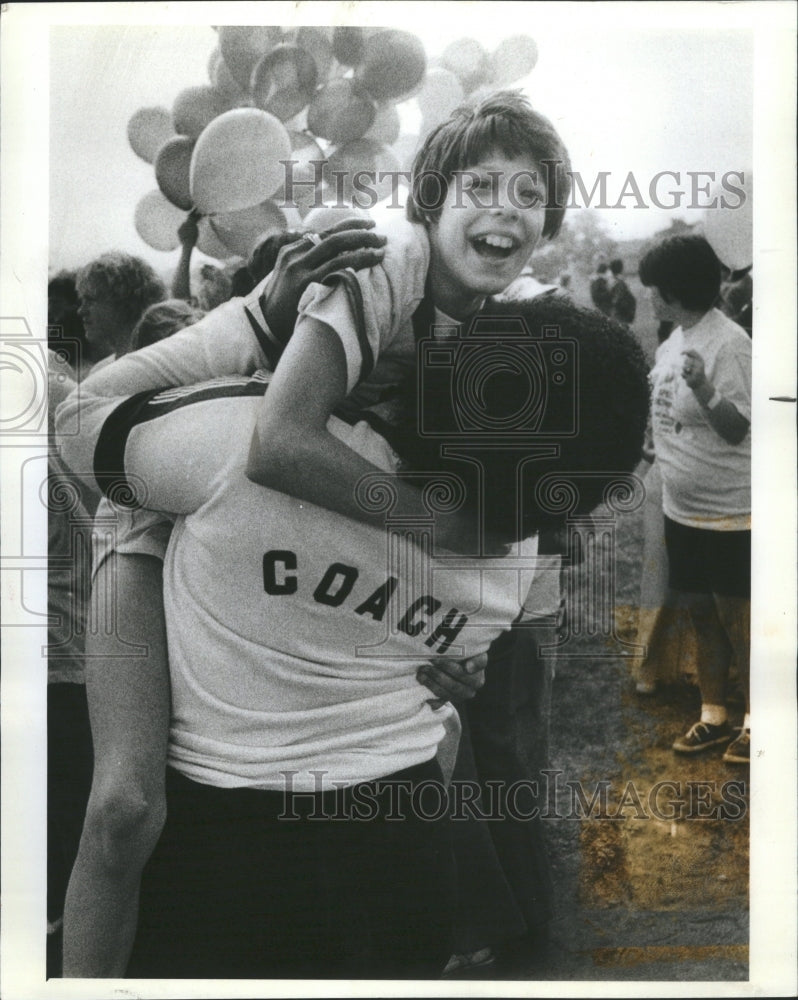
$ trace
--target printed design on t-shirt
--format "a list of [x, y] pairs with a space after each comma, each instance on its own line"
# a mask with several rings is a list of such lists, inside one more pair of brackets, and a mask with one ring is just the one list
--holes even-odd
[[[427, 647], [438, 653], [445, 652], [469, 620], [468, 616], [455, 607], [449, 608], [432, 628], [432, 619], [442, 607], [442, 602], [430, 593], [414, 594], [409, 602], [403, 601], [400, 609], [390, 607], [403, 589], [397, 576], [391, 576], [364, 597], [355, 587], [361, 572], [357, 567], [339, 562], [333, 562], [315, 580], [315, 575], [310, 581], [313, 602], [332, 608], [346, 607], [353, 613], [380, 623], [389, 610], [399, 617], [395, 622], [397, 630], [412, 638], [421, 637]], [[265, 593], [271, 596], [288, 596], [297, 594], [307, 601], [307, 583], [301, 584], [297, 554], [291, 550], [271, 550], [263, 555], [263, 584]]]
[[679, 433], [682, 425], [676, 421], [673, 413], [676, 393], [678, 386], [676, 369], [672, 367], [664, 370], [660, 376], [654, 380], [654, 384], [651, 403], [652, 420], [657, 432], [662, 434]]

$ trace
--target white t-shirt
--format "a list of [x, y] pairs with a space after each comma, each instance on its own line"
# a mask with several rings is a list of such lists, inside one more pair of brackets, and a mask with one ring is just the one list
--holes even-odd
[[684, 351], [693, 349], [703, 357], [707, 379], [723, 397], [733, 403], [741, 415], [751, 421], [751, 341], [743, 329], [715, 309], [711, 310], [689, 331], [678, 327], [658, 349], [651, 374], [652, 394], [652, 426], [655, 454], [663, 475], [663, 512], [673, 520], [684, 525], [713, 530], [750, 530], [751, 494], [750, 480], [751, 442], [750, 430], [740, 444], [734, 445], [726, 441], [712, 428], [704, 411], [681, 375]]
[[[422, 547], [404, 541], [407, 525], [390, 534], [251, 483], [244, 475], [250, 440], [268, 375], [119, 401], [81, 399], [82, 435], [63, 440], [68, 462], [82, 469], [87, 452], [95, 457], [95, 473], [109, 489], [123, 471], [128, 485], [144, 484], [148, 506], [178, 514], [163, 568], [173, 708], [169, 752], [170, 764], [195, 780], [212, 785], [283, 789], [288, 771], [293, 789], [306, 790], [372, 780], [434, 757], [452, 706], [432, 710], [429, 691], [416, 681], [417, 668], [438, 652], [458, 658], [477, 656], [520, 615], [536, 566], [533, 540], [504, 558], [476, 559], [444, 553], [422, 555]], [[364, 422], [352, 426], [332, 418], [329, 429], [379, 468], [393, 469], [397, 460], [387, 443]], [[69, 419], [69, 400], [58, 419]]]
[[96, 576], [97, 572], [112, 553], [147, 555], [163, 561], [167, 548], [174, 520], [170, 515], [143, 508], [131, 509], [114, 504], [104, 496], [97, 507], [92, 534], [92, 581]]
[[[347, 360], [347, 390], [357, 408], [372, 407], [393, 396], [392, 390], [417, 363], [412, 318], [423, 297], [429, 261], [429, 243], [424, 226], [393, 218], [388, 224], [375, 230], [388, 237], [383, 260], [374, 267], [354, 273], [362, 296], [365, 331], [358, 331], [348, 293], [339, 285], [310, 284], [301, 299], [294, 336], [301, 335], [303, 321], [310, 316], [332, 328], [341, 340]], [[217, 377], [249, 375], [262, 368], [274, 369], [284, 346], [267, 326], [262, 309], [262, 296], [272, 278], [269, 274], [248, 296], [229, 300], [191, 326], [141, 350], [128, 354], [84, 382], [85, 392], [111, 396], [179, 385], [194, 385]], [[384, 418], [390, 418], [392, 407], [387, 402], [375, 411]], [[439, 314], [435, 320], [445, 325], [451, 322]]]

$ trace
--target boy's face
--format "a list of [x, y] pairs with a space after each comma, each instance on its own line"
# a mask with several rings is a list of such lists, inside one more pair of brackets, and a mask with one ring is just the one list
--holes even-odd
[[455, 318], [462, 318], [475, 308], [485, 296], [501, 292], [517, 278], [541, 238], [545, 220], [546, 189], [545, 174], [534, 160], [509, 159], [496, 152], [476, 165], [455, 175], [452, 180], [439, 219], [428, 228], [433, 257], [430, 266], [433, 296], [437, 307]]

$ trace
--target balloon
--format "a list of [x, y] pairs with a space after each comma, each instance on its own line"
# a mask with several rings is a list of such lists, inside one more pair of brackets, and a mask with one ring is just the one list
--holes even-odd
[[309, 104], [317, 85], [317, 69], [313, 57], [305, 50], [292, 45], [281, 44], [261, 58], [253, 71], [251, 87], [254, 104], [284, 121], [293, 117]]
[[160, 147], [171, 137], [175, 134], [171, 116], [168, 110], [162, 107], [145, 107], [137, 110], [131, 117], [128, 123], [127, 130], [128, 139], [133, 150], [145, 162], [152, 163]]
[[233, 211], [259, 204], [272, 195], [284, 179], [284, 168], [280, 161], [290, 159], [291, 143], [286, 129], [277, 118], [260, 109], [238, 108], [224, 113], [210, 123], [197, 140], [191, 162], [190, 185], [193, 203], [202, 214]]
[[177, 231], [185, 219], [185, 213], [169, 202], [160, 190], [153, 190], [141, 198], [136, 207], [134, 215], [134, 222], [138, 235], [153, 249], [166, 252], [176, 249], [179, 244]]
[[217, 92], [209, 86], [199, 86], [188, 88], [180, 92], [174, 102], [172, 114], [175, 131], [186, 136], [196, 139], [207, 125], [215, 118], [225, 110]]
[[224, 106], [224, 110], [228, 110], [232, 106], [236, 106], [249, 97], [234, 79], [218, 48], [215, 52], [218, 57], [209, 64], [209, 74], [211, 83], [218, 96], [219, 102]]
[[337, 145], [341, 145], [363, 137], [373, 124], [376, 116], [376, 109], [373, 101], [350, 79], [338, 79], [330, 82], [317, 92], [308, 110], [308, 125], [311, 132]]
[[464, 101], [465, 96], [463, 88], [457, 76], [449, 70], [442, 68], [433, 68], [428, 71], [422, 88], [417, 98], [424, 125], [424, 132], [448, 118], [452, 111]]
[[487, 98], [491, 96], [497, 92], [496, 88], [491, 85], [483, 85], [477, 87], [470, 92], [464, 102], [469, 106], [473, 107], [477, 105]]
[[284, 41], [294, 45], [310, 54], [315, 62], [319, 80], [326, 80], [329, 75], [333, 63], [332, 30], [328, 28], [316, 27], [302, 27], [284, 37]]
[[537, 45], [531, 37], [523, 35], [507, 37], [500, 43], [490, 57], [493, 82], [498, 88], [525, 78], [535, 68], [538, 58], [538, 50]]
[[456, 75], [467, 93], [476, 87], [489, 82], [490, 76], [490, 61], [487, 52], [476, 40], [469, 38], [462, 38], [450, 44], [443, 52], [441, 58], [442, 65]]
[[366, 39], [364, 50], [363, 65], [359, 75], [366, 90], [376, 100], [396, 100], [412, 91], [423, 79], [426, 68], [426, 57], [422, 43], [415, 35], [399, 30], [383, 30]]
[[364, 138], [338, 148], [330, 155], [325, 173], [326, 182], [348, 202], [362, 208], [367, 208], [391, 194], [398, 181], [399, 162], [395, 155], [386, 147]]
[[190, 190], [190, 165], [195, 141], [183, 135], [168, 140], [160, 149], [155, 160], [155, 174], [159, 187], [165, 196], [177, 207], [187, 211], [193, 207]]
[[391, 148], [394, 155], [398, 161], [400, 170], [407, 171], [411, 169], [416, 154], [420, 146], [421, 142], [420, 136], [413, 134], [405, 134], [400, 136]]
[[234, 253], [246, 258], [262, 238], [272, 233], [284, 231], [287, 227], [286, 217], [279, 207], [270, 199], [260, 204], [233, 212], [216, 214], [209, 217], [211, 227], [218, 239]]
[[231, 252], [228, 248], [216, 235], [211, 226], [210, 217], [204, 215], [199, 222], [199, 237], [196, 245], [198, 250], [210, 257], [220, 260], [226, 260], [232, 256]]
[[259, 59], [279, 43], [281, 36], [280, 29], [276, 27], [258, 26], [228, 26], [219, 27], [219, 46], [225, 62], [233, 78], [243, 90], [248, 91], [253, 70]]
[[353, 207], [347, 204], [332, 201], [328, 204], [314, 208], [305, 216], [303, 225], [307, 231], [321, 233], [347, 218], [362, 219], [370, 218], [369, 213], [365, 210]]
[[392, 146], [400, 136], [401, 124], [399, 113], [394, 103], [387, 103], [377, 108], [375, 120], [365, 137], [383, 145]]
[[334, 55], [338, 62], [346, 66], [357, 66], [362, 62], [364, 53], [365, 33], [361, 27], [336, 27], [333, 32], [332, 46]]
[[753, 179], [750, 170], [732, 175], [735, 180], [734, 185], [725, 187], [715, 184], [711, 189], [703, 223], [704, 234], [722, 263], [731, 271], [747, 268], [753, 263]]

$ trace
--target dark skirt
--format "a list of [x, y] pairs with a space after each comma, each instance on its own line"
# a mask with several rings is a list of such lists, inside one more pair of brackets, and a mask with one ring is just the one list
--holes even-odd
[[[453, 867], [448, 816], [433, 803], [443, 778], [436, 762], [432, 761], [379, 780], [330, 793], [308, 794], [220, 788], [199, 784], [168, 768], [166, 827], [142, 878], [139, 927], [128, 972], [129, 977], [188, 978], [438, 978], [450, 954], [453, 905]], [[421, 809], [411, 791], [426, 783], [434, 784]]]

